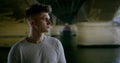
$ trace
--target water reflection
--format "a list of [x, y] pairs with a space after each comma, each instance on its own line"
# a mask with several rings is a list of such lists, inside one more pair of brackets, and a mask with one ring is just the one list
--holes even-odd
[[[78, 63], [119, 63], [119, 59], [120, 59], [119, 56], [120, 55], [120, 48], [80, 48], [76, 50], [76, 54], [77, 54], [77, 60], [78, 60]], [[119, 59], [118, 58], [119, 58]]]
[[76, 40], [75, 37], [76, 36], [73, 36], [67, 33], [68, 34], [63, 34], [60, 39], [63, 45], [65, 51], [65, 55], [67, 60], [67, 63], [120, 63], [120, 47], [109, 47], [105, 48], [101, 46], [102, 47], [97, 48], [99, 47], [89, 47], [91, 48], [87, 47], [79, 47], [79, 48], [76, 46], [72, 46], [74, 45]]

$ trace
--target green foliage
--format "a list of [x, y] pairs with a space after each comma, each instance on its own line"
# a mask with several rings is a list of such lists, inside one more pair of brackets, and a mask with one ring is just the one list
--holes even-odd
[[[24, 12], [27, 6], [27, 5], [24, 0], [0, 0], [0, 14], [4, 15], [2, 16], [7, 16], [16, 18], [18, 20], [23, 18], [24, 16]], [[9, 13], [10, 12], [12, 13]], [[6, 14], [7, 13], [9, 14]]]
[[2, 16], [0, 16], [0, 20], [1, 22], [8, 21], [15, 21], [15, 19], [10, 17]]

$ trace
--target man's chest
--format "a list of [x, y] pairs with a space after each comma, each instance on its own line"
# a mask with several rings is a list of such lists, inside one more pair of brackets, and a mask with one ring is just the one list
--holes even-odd
[[29, 48], [27, 47], [26, 49], [26, 47], [22, 50], [21, 55], [22, 61], [25, 63], [25, 62], [28, 63], [57, 63], [57, 51], [53, 48], [49, 47], [51, 46], [47, 46], [45, 47], [33, 47]]

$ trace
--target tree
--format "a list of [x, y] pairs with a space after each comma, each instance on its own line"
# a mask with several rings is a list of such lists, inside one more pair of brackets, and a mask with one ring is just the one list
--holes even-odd
[[25, 13], [24, 12], [28, 6], [36, 2], [36, 0], [0, 0], [0, 14], [4, 15], [2, 16], [7, 16], [12, 17], [17, 19], [15, 20], [18, 20], [24, 18]]

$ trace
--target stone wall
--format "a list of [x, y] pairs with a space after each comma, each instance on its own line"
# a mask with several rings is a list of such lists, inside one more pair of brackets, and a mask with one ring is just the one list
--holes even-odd
[[100, 22], [102, 23], [98, 22], [95, 22], [91, 23], [87, 22], [85, 23], [81, 23], [77, 24], [78, 30], [78, 37], [77, 41], [78, 43], [76, 44], [83, 45], [109, 45], [120, 44], [120, 38], [119, 40], [120, 36], [120, 31], [119, 33], [120, 29], [115, 26], [111, 25], [113, 24], [109, 22]]

